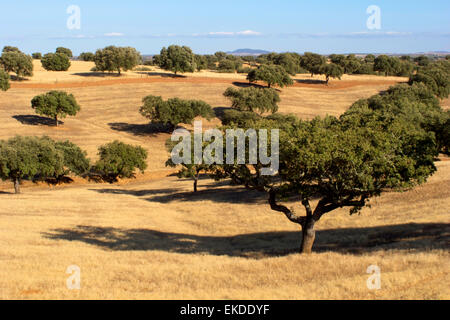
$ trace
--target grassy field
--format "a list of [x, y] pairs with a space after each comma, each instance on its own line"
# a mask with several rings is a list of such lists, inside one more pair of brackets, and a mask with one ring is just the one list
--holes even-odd
[[[167, 175], [174, 171], [164, 167], [168, 155], [163, 145], [169, 134], [155, 132], [138, 112], [143, 97], [150, 94], [171, 97], [203, 99], [216, 108], [229, 107], [229, 102], [221, 95], [227, 86], [245, 84], [245, 76], [204, 72], [174, 79], [158, 69], [148, 73], [128, 72], [120, 78], [109, 75], [89, 76], [90, 63], [73, 62], [70, 71], [61, 73], [47, 72], [35, 67], [35, 76], [28, 81], [14, 82], [10, 91], [0, 93], [0, 139], [17, 135], [48, 135], [56, 139], [69, 139], [88, 151], [90, 157], [95, 160], [97, 147], [115, 139], [142, 146], [149, 151], [149, 169], [135, 180], [124, 180], [115, 185], [90, 183], [78, 178], [72, 185], [56, 186], [25, 184], [21, 195], [14, 195], [11, 182], [0, 184], [0, 299], [329, 299], [450, 299], [450, 255], [448, 251], [450, 243], [450, 163], [446, 157], [437, 163], [438, 171], [425, 185], [406, 193], [388, 193], [372, 201], [372, 207], [364, 209], [360, 215], [352, 216], [342, 209], [325, 216], [319, 223], [314, 255], [304, 256], [297, 253], [300, 242], [300, 230], [279, 213], [270, 210], [265, 195], [205, 179], [200, 180], [198, 194], [191, 194], [192, 182]], [[296, 85], [281, 91], [280, 111], [308, 119], [318, 115], [339, 115], [358, 99], [378, 93], [404, 78], [365, 76], [345, 76], [341, 82], [332, 81], [329, 87], [320, 83], [321, 78], [298, 74]], [[48, 125], [48, 119], [36, 116], [30, 106], [31, 97], [57, 87], [74, 94], [83, 109], [76, 117], [63, 119], [64, 125], [57, 128]], [[66, 268], [75, 264], [81, 268], [81, 290], [68, 290]], [[371, 265], [381, 267], [381, 290], [368, 290], [366, 268]], [[203, 126], [218, 125], [216, 119]], [[449, 108], [447, 99], [442, 106]]]

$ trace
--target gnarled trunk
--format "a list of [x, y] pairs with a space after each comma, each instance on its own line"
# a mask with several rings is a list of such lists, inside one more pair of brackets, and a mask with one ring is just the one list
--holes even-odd
[[15, 178], [14, 181], [14, 186], [15, 192], [16, 194], [20, 194], [21, 193], [20, 188], [20, 182], [19, 178]]
[[302, 239], [301, 248], [300, 252], [304, 254], [308, 254], [312, 253], [312, 248], [314, 243], [315, 237], [315, 228], [314, 230], [315, 223], [314, 219], [312, 217], [308, 217], [306, 221], [302, 226]]

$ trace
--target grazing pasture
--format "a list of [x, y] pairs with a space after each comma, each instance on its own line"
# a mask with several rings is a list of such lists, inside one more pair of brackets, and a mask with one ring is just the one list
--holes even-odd
[[[411, 191], [385, 194], [373, 200], [371, 208], [364, 208], [359, 215], [350, 216], [343, 208], [325, 216], [317, 226], [317, 238], [312, 255], [299, 255], [300, 229], [267, 205], [268, 196], [202, 177], [197, 194], [192, 193], [192, 180], [178, 180], [173, 174], [175, 170], [164, 165], [169, 155], [164, 145], [170, 134], [159, 131], [138, 113], [144, 96], [155, 95], [165, 98], [200, 99], [211, 105], [218, 115], [231, 104], [222, 94], [230, 86], [249, 86], [244, 75], [218, 73], [207, 71], [175, 77], [170, 73], [155, 67], [150, 71], [127, 71], [120, 76], [89, 72], [94, 63], [74, 61], [67, 72], [47, 72], [35, 60], [34, 76], [28, 80], [12, 82], [10, 91], [0, 93], [0, 138], [5, 139], [18, 135], [47, 135], [56, 140], [70, 140], [86, 150], [91, 160], [97, 160], [97, 147], [114, 140], [141, 146], [148, 151], [148, 169], [133, 180], [120, 180], [118, 184], [95, 183], [77, 177], [72, 184], [54, 186], [24, 182], [23, 194], [14, 195], [11, 182], [0, 183], [0, 299], [326, 299], [449, 299], [450, 263], [450, 219], [447, 211], [450, 206], [450, 161], [443, 155], [436, 164], [438, 171], [427, 183]], [[327, 87], [324, 77], [301, 74], [294, 77], [294, 86], [280, 89], [279, 111], [306, 119], [328, 115], [340, 115], [356, 100], [374, 95], [407, 78], [360, 75], [344, 75], [341, 81], [332, 79]], [[62, 119], [63, 125], [55, 128], [52, 119], [35, 114], [30, 102], [33, 97], [53, 89], [64, 90], [74, 95], [82, 110], [75, 116]], [[81, 268], [81, 290], [68, 290], [66, 268], [74, 264]], [[377, 264], [381, 269], [381, 290], [368, 290], [366, 268]], [[203, 124], [204, 128], [216, 126], [221, 122], [216, 118]], [[441, 102], [444, 108], [449, 109], [448, 99]]]

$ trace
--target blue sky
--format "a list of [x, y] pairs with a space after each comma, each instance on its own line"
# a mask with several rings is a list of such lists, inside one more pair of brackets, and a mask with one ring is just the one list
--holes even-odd
[[[265, 1], [243, 0], [238, 1], [170, 0], [165, 1], [139, 0], [120, 1], [86, 0], [57, 1], [43, 0], [37, 1], [17, 0], [0, 2], [0, 46], [13, 45], [28, 53], [54, 51], [57, 46], [70, 47], [76, 55], [84, 51], [92, 51], [108, 45], [134, 46], [143, 54], [158, 53], [161, 47], [172, 44], [189, 45], [196, 53], [212, 53], [216, 51], [230, 51], [240, 48], [250, 48], [281, 52], [285, 51], [330, 53], [373, 52], [408, 53], [430, 51], [450, 51], [450, 0], [413, 1], [399, 0], [347, 0], [335, 1], [327, 0], [313, 1], [291, 0]], [[366, 23], [370, 15], [365, 11], [371, 5], [377, 5], [381, 11], [381, 30], [368, 30]], [[80, 29], [67, 29], [68, 14], [67, 9], [71, 4], [80, 7]]]

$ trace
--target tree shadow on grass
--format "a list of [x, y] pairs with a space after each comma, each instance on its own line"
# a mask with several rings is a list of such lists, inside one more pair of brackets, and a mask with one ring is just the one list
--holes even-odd
[[[198, 192], [188, 191], [180, 191], [180, 189], [163, 189], [143, 190], [137, 191], [122, 189], [90, 189], [93, 191], [100, 193], [123, 194], [133, 195], [139, 197], [151, 196], [152, 197], [142, 198], [143, 200], [165, 204], [173, 202], [186, 202], [209, 201], [223, 203], [259, 204], [266, 203], [267, 201], [267, 195], [266, 193], [245, 189], [244, 187], [228, 188], [223, 188], [223, 186], [229, 185], [229, 181], [222, 181], [218, 183], [214, 182], [210, 184], [200, 183]], [[200, 180], [208, 180], [206, 176]], [[194, 182], [190, 179], [185, 179], [188, 180]]]
[[[40, 125], [51, 126], [55, 126], [55, 120], [51, 118], [34, 115], [15, 115], [11, 117], [22, 123], [26, 125]], [[62, 121], [58, 120], [58, 125], [62, 125], [65, 123]]]
[[111, 77], [116, 76], [114, 77], [119, 77], [123, 74], [118, 75], [120, 74], [116, 72], [113, 73], [112, 71], [111, 73], [107, 72], [96, 72], [92, 71], [94, 72], [83, 72], [70, 74], [72, 75], [86, 77], [103, 77], [101, 78], [107, 77]]
[[135, 71], [135, 73], [143, 75], [147, 75], [149, 77], [154, 77], [173, 78], [178, 78], [182, 79], [183, 78], [187, 78], [187, 76], [178, 74], [176, 75], [172, 73], [165, 73], [149, 71]]
[[159, 124], [147, 123], [149, 124], [132, 124], [120, 122], [116, 123], [108, 123], [108, 124], [112, 130], [130, 133], [137, 136], [148, 136], [146, 135], [154, 136], [160, 133], [170, 133], [175, 129], [169, 125]]
[[267, 88], [267, 86], [262, 85], [254, 83], [244, 82], [234, 81], [232, 84], [235, 86], [242, 88], [254, 87], [257, 88]]
[[[46, 238], [56, 240], [78, 241], [99, 247], [106, 250], [121, 251], [162, 251], [186, 254], [207, 254], [221, 256], [246, 257], [255, 259], [276, 256], [282, 256], [298, 252], [301, 238], [300, 232], [268, 232], [247, 234], [232, 236], [203, 236], [181, 233], [164, 232], [148, 229], [130, 229], [80, 225], [73, 228], [59, 229], [54, 229], [41, 235]], [[433, 249], [448, 249], [450, 238], [450, 224], [427, 223], [419, 224], [406, 224], [376, 227], [320, 230], [316, 234], [315, 252], [335, 252], [358, 255], [383, 250], [408, 250], [427, 251]]]
[[326, 81], [325, 80], [309, 79], [298, 79], [294, 80], [298, 83], [305, 84], [317, 84], [326, 85]]
[[229, 107], [214, 107], [213, 110], [214, 113], [217, 118], [221, 120], [223, 119], [225, 112], [225, 111], [233, 109]]

